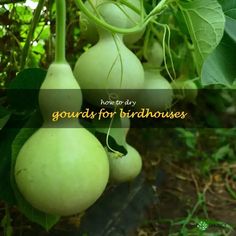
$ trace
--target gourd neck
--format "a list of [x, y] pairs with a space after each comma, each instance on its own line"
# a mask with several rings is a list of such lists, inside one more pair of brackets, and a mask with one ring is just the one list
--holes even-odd
[[143, 63], [144, 72], [145, 71], [152, 72], [158, 74], [160, 74], [161, 71], [160, 68], [156, 67], [157, 66], [150, 64], [152, 63], [147, 62], [149, 63]]
[[98, 27], [99, 39], [101, 40], [108, 39], [112, 39], [112, 40], [116, 39], [123, 42], [123, 34], [115, 34], [103, 29], [99, 28]]

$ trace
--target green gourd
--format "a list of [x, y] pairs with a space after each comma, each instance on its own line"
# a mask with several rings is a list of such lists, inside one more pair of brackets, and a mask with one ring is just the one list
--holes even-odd
[[[99, 41], [99, 36], [97, 31], [96, 24], [92, 21], [82, 12], [80, 12], [79, 24], [81, 33], [81, 36], [89, 42], [93, 44], [97, 43], [98, 39]], [[97, 8], [99, 4], [104, 3], [102, 2], [106, 2], [109, 0], [93, 0], [91, 1], [95, 8]], [[84, 4], [88, 10], [93, 11], [93, 10], [89, 2], [87, 1], [86, 0]]]
[[[100, 99], [104, 97], [104, 90], [108, 91], [114, 89], [138, 89], [142, 87], [144, 79], [144, 72], [141, 63], [134, 53], [129, 50], [124, 44], [122, 39], [122, 35], [118, 34], [113, 34], [101, 28], [98, 28], [100, 37], [98, 43], [80, 56], [76, 63], [74, 70], [74, 74], [82, 89], [86, 89], [85, 99], [91, 103], [97, 105]], [[126, 27], [126, 18], [120, 8], [116, 5], [112, 3], [105, 3], [100, 5], [97, 9], [106, 21], [116, 27]], [[120, 91], [120, 95], [118, 92], [118, 97], [122, 99], [122, 91]], [[90, 89], [94, 89], [90, 92], [88, 90]]]
[[176, 99], [181, 100], [184, 102], [191, 103], [195, 103], [198, 95], [198, 88], [196, 84], [195, 84], [193, 80], [189, 80], [184, 77], [181, 77], [177, 79], [173, 81], [172, 81], [171, 85], [173, 89]]
[[146, 55], [144, 55], [146, 60], [148, 61], [148, 63], [154, 67], [159, 68], [163, 62], [164, 58], [163, 48], [157, 40], [150, 40], [147, 50]]
[[110, 152], [108, 152], [109, 163], [110, 169], [110, 179], [112, 182], [119, 183], [131, 181], [135, 179], [140, 173], [142, 168], [142, 160], [140, 155], [136, 149], [127, 143], [126, 146], [127, 153], [125, 156], [118, 158], [117, 157], [114, 153]]
[[[140, 23], [141, 18], [140, 15], [130, 8], [126, 6], [125, 5], [124, 10], [127, 16], [127, 28], [131, 28]], [[128, 46], [129, 46], [137, 42], [143, 35], [145, 31], [146, 27], [144, 27], [144, 28], [136, 32], [124, 35], [124, 43]], [[126, 2], [131, 4], [139, 10], [141, 11], [141, 1], [139, 0], [126, 0], [128, 1]], [[144, 15], [146, 14], [144, 11]]]
[[112, 126], [109, 130], [109, 120], [99, 124], [104, 128], [97, 128], [97, 131], [102, 132], [111, 136], [115, 140], [118, 145], [122, 146], [126, 149], [127, 153], [126, 155], [122, 156], [108, 148], [106, 148], [107, 153], [109, 161], [110, 173], [110, 181], [116, 183], [120, 183], [124, 182], [131, 181], [136, 178], [141, 171], [142, 167], [142, 160], [140, 155], [138, 151], [133, 147], [126, 142], [126, 137], [129, 130], [130, 124], [130, 120], [127, 118], [123, 118], [115, 117], [112, 124]]
[[77, 120], [65, 120], [61, 122], [53, 122], [51, 119], [51, 113], [58, 110], [79, 111], [81, 107], [82, 99], [79, 85], [74, 77], [71, 69], [65, 59], [65, 39], [65, 0], [56, 0], [57, 12], [57, 31], [56, 58], [55, 62], [50, 65], [45, 79], [41, 87], [39, 95], [39, 104], [44, 120], [42, 127], [37, 130], [25, 143], [18, 154], [15, 165], [15, 180], [19, 190], [25, 199], [35, 208], [43, 212], [62, 216], [71, 215], [82, 212], [92, 205], [100, 196], [104, 190], [108, 181], [109, 175], [109, 165], [106, 153], [103, 147], [97, 139], [91, 133], [81, 126]]
[[157, 111], [162, 111], [167, 109], [170, 108], [173, 100], [173, 91], [171, 86], [169, 82], [160, 74], [160, 70], [156, 68], [152, 68], [149, 64], [145, 64], [144, 67], [145, 75], [145, 79], [143, 88], [137, 97], [137, 104], [136, 108], [140, 109], [143, 108], [150, 108], [150, 110]]
[[[80, 28], [82, 37], [86, 39], [87, 41], [92, 43], [95, 44], [99, 39], [99, 35], [97, 29], [96, 24], [92, 21], [82, 12], [80, 14]], [[126, 26], [127, 28], [131, 28], [133, 27], [140, 22], [140, 15], [133, 10], [128, 7], [124, 5], [125, 6], [121, 6], [126, 16]], [[130, 45], [135, 43], [136, 42], [141, 38], [144, 33], [145, 29], [145, 26], [144, 28], [136, 32], [124, 35], [124, 42], [126, 45]], [[140, 0], [128, 0], [127, 2], [131, 4], [139, 10], [141, 10], [141, 4]], [[91, 1], [95, 8], [96, 8], [101, 4], [105, 2], [109, 2], [109, 0], [91, 0]], [[85, 0], [85, 5], [90, 11], [94, 11], [93, 10], [89, 2]]]

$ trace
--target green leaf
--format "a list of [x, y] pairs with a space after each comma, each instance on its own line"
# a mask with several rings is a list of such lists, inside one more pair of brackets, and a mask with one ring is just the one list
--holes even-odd
[[228, 144], [224, 146], [223, 146], [216, 151], [217, 152], [213, 154], [213, 156], [214, 160], [219, 161], [223, 160], [227, 155], [229, 155], [232, 150], [233, 149], [231, 149], [229, 144]]
[[236, 44], [226, 33], [224, 37], [220, 44], [214, 51], [205, 61], [202, 70], [202, 76], [201, 74], [202, 82], [203, 86], [205, 86], [213, 84], [219, 84], [224, 85], [229, 87], [232, 86], [232, 85], [236, 78], [235, 62], [236, 48]]
[[[109, 147], [118, 152], [123, 153], [121, 154], [126, 155], [127, 153], [127, 149], [126, 151], [125, 145], [119, 145], [115, 139], [115, 138], [109, 135], [108, 139], [109, 141]], [[107, 141], [106, 143], [107, 138], [107, 134], [102, 132], [96, 131], [95, 134], [94, 134], [99, 141], [103, 146], [107, 148]], [[109, 149], [107, 150], [111, 152], [111, 150]]]
[[17, 75], [11, 82], [8, 87], [8, 89], [39, 89], [46, 75], [46, 71], [39, 68], [28, 68], [17, 74]]
[[49, 230], [52, 226], [58, 222], [60, 218], [59, 216], [55, 216], [44, 213], [32, 207], [24, 198], [20, 193], [17, 188], [17, 187], [14, 176], [14, 168], [17, 156], [21, 148], [30, 136], [34, 135], [32, 134], [38, 129], [34, 128], [22, 128], [16, 137], [12, 145], [12, 159], [11, 178], [11, 182], [16, 198], [19, 209], [21, 210], [24, 215], [32, 221], [39, 224], [47, 230]]
[[0, 118], [2, 118], [10, 114], [10, 112], [5, 108], [1, 106], [0, 107]]
[[0, 118], [0, 130], [5, 126], [10, 117], [10, 114], [6, 115], [5, 116]]
[[[16, 119], [16, 116], [12, 115], [11, 118], [7, 124], [1, 129], [0, 130], [0, 198], [10, 204], [16, 204], [15, 196], [11, 183], [10, 178], [11, 180], [11, 166], [12, 162], [11, 161], [11, 155], [12, 143], [20, 129], [18, 128], [11, 128], [14, 127], [20, 127], [19, 123], [22, 123], [22, 121]], [[26, 127], [37, 127], [41, 126], [42, 122], [42, 118], [41, 115], [39, 111], [35, 111], [35, 112], [31, 114], [31, 118], [29, 119], [27, 118], [28, 122]], [[2, 114], [10, 114], [7, 110], [0, 107], [0, 118]], [[14, 126], [14, 122], [18, 122], [16, 126]]]
[[28, 110], [35, 109], [38, 105], [38, 95], [39, 89], [46, 75], [46, 71], [43, 70], [38, 68], [29, 68], [20, 72], [11, 82], [8, 86], [7, 94], [10, 105], [17, 110]]
[[219, 1], [222, 7], [226, 17], [226, 21], [225, 30], [230, 37], [236, 42], [236, 0], [221, 0]]
[[5, 126], [11, 115], [11, 114], [8, 110], [1, 106], [0, 107], [0, 130]]
[[40, 42], [36, 45], [38, 46], [34, 46], [33, 45], [32, 50], [34, 53], [43, 54], [45, 53], [44, 45]]
[[23, 22], [29, 22], [29, 24], [32, 18], [32, 11], [31, 9], [21, 5], [16, 5], [15, 9], [16, 13], [14, 14], [15, 18], [18, 18], [20, 15], [20, 20]]
[[226, 25], [225, 30], [232, 39], [236, 42], [236, 19], [233, 19], [227, 16], [226, 17]]
[[16, 200], [15, 201], [15, 196], [10, 182], [11, 170], [11, 145], [16, 135], [19, 130], [17, 129], [12, 129], [4, 128], [4, 129], [0, 131], [0, 199], [10, 204], [15, 204]]
[[220, 3], [225, 14], [226, 15], [234, 19], [236, 19], [236, 0], [219, 0], [219, 4]]
[[195, 61], [197, 68], [199, 74], [203, 63], [207, 56], [212, 53], [212, 52], [217, 46], [220, 42], [222, 38], [224, 30], [225, 22], [225, 17], [222, 8], [219, 3], [215, 0], [194, 0], [190, 2], [186, 2], [180, 1], [180, 8], [185, 19], [190, 35], [192, 41], [194, 46], [194, 55]]
[[40, 32], [37, 33], [38, 36], [39, 34], [39, 39], [43, 40], [47, 40], [49, 38], [50, 34], [50, 27], [50, 26], [48, 25], [44, 26], [43, 31], [42, 32], [42, 27], [41, 27], [36, 28], [36, 32], [38, 28], [39, 28]]

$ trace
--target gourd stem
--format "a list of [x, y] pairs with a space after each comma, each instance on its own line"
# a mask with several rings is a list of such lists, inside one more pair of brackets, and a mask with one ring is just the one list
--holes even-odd
[[23, 70], [25, 67], [27, 58], [29, 51], [30, 45], [31, 47], [31, 42], [33, 38], [36, 27], [40, 19], [40, 14], [42, 10], [45, 3], [45, 0], [39, 0], [38, 4], [35, 10], [33, 18], [30, 26], [29, 33], [28, 33], [26, 41], [22, 51], [21, 59], [20, 70]]
[[65, 41], [66, 35], [65, 37], [66, 21], [66, 5], [65, 0], [56, 0], [56, 45], [55, 58], [55, 62], [60, 63], [62, 63], [66, 61], [65, 54]]

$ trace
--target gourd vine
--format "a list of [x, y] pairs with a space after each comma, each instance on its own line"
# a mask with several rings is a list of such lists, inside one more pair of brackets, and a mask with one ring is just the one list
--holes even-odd
[[[107, 23], [106, 21], [101, 18], [96, 17], [90, 10], [88, 10], [82, 1], [83, 0], [75, 0], [75, 2], [79, 9], [88, 17], [92, 20], [98, 25], [114, 33], [119, 33], [124, 34], [136, 32], [143, 29], [156, 15], [164, 10], [168, 4], [169, 0], [162, 0], [140, 23], [133, 27], [126, 29], [128, 28], [122, 28], [116, 27], [112, 25]], [[126, 5], [132, 9], [133, 9], [132, 4], [127, 4], [126, 3], [126, 1], [121, 2], [125, 4], [126, 4]], [[141, 10], [141, 19], [143, 18], [143, 14]], [[144, 7], [140, 8], [143, 9], [143, 8]]]
[[[113, 153], [115, 158], [120, 158], [124, 156], [122, 153], [114, 149], [110, 146], [109, 141], [110, 134], [112, 127], [114, 119], [114, 116], [113, 116], [109, 124], [108, 130], [106, 136], [106, 144], [108, 151], [109, 151]], [[117, 106], [114, 107], [114, 112], [116, 112], [117, 108]]]
[[114, 36], [113, 35], [113, 39], [115, 43], [117, 50], [118, 56], [120, 63], [121, 74], [120, 83], [120, 88], [122, 86], [124, 71], [123, 72], [124, 67], [123, 69], [123, 63], [121, 54], [118, 44], [117, 40], [119, 40], [119, 37], [118, 39]]
[[[164, 60], [164, 65], [167, 72], [172, 81], [173, 80], [176, 78], [176, 74], [173, 61], [172, 56], [171, 50], [170, 43], [171, 32], [169, 26], [167, 24], [163, 24], [156, 22], [158, 21], [153, 21], [153, 24], [157, 25], [162, 27], [164, 31], [162, 40], [162, 44]], [[166, 52], [166, 48], [167, 48], [169, 57], [170, 58], [171, 68], [173, 73], [173, 77], [171, 74], [169, 70], [167, 65]], [[155, 27], [151, 26], [152, 29], [155, 35], [156, 34], [158, 37], [158, 33]], [[167, 38], [167, 46], [166, 45], [166, 36]]]

